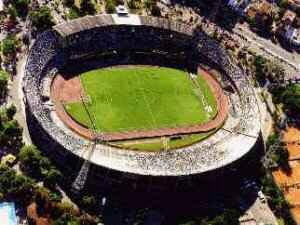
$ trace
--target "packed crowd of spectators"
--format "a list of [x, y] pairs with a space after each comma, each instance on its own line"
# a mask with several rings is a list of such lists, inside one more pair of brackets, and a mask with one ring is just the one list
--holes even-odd
[[[231, 110], [234, 114], [236, 123], [230, 117], [224, 125], [225, 129], [220, 129], [213, 135], [204, 141], [183, 149], [153, 153], [147, 153], [121, 150], [106, 145], [98, 144], [91, 160], [95, 164], [114, 169], [131, 173], [161, 175], [181, 175], [193, 173], [198, 173], [224, 166], [240, 158], [250, 150], [256, 142], [260, 129], [259, 112], [254, 93], [244, 73], [231, 60], [223, 48], [200, 31], [195, 31], [185, 25], [160, 19], [141, 17], [142, 25], [138, 26], [123, 25], [113, 26], [101, 22], [87, 30], [84, 23], [81, 27], [72, 27], [77, 32], [71, 32], [72, 25], [65, 25], [65, 33], [62, 25], [54, 31], [48, 31], [38, 38], [31, 50], [26, 67], [26, 75], [24, 79], [24, 89], [29, 113], [31, 113], [36, 123], [30, 126], [40, 127], [38, 136], [45, 135], [44, 141], [50, 151], [63, 151], [58, 148], [66, 149], [62, 155], [68, 154], [80, 156], [86, 147], [87, 141], [80, 137], [68, 131], [66, 127], [61, 126], [54, 121], [50, 110], [46, 106], [41, 97], [41, 80], [55, 68], [60, 69], [69, 61], [97, 54], [104, 54], [109, 51], [118, 54], [125, 52], [146, 52], [150, 54], [154, 51], [173, 55], [182, 55], [188, 61], [197, 65], [204, 62], [196, 62], [205, 58], [208, 64], [213, 65], [220, 70], [224, 80], [230, 80], [235, 90], [236, 95], [232, 99], [239, 102], [231, 102]], [[97, 175], [98, 168], [102, 171], [102, 167], [94, 166], [92, 177]], [[80, 25], [80, 18], [75, 22]], [[97, 21], [101, 21], [97, 15]], [[244, 146], [239, 148], [233, 146]], [[60, 34], [65, 34], [64, 38]]]

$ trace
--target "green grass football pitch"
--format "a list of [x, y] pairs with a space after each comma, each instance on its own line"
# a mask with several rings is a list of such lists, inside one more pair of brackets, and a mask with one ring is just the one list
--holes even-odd
[[170, 68], [145, 66], [141, 67], [133, 67], [117, 67], [94, 70], [81, 74], [80, 79], [86, 95], [85, 106], [81, 102], [65, 104], [65, 107], [68, 113], [78, 122], [85, 126], [92, 128], [91, 120], [89, 118], [89, 114], [96, 126], [97, 131], [108, 132], [128, 131], [137, 130], [150, 130], [155, 129], [188, 126], [206, 122], [215, 116], [217, 110], [216, 101], [207, 83], [201, 76], [197, 76], [195, 83], [190, 79], [188, 73], [180, 70]]

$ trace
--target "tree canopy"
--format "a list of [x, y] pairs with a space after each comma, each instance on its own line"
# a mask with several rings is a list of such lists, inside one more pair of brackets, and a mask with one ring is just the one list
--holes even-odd
[[28, 145], [22, 147], [18, 155], [20, 160], [21, 166], [25, 173], [30, 176], [37, 179], [43, 180], [46, 186], [51, 188], [55, 188], [55, 185], [61, 180], [62, 176], [62, 175], [59, 170], [58, 170], [54, 167], [49, 159], [41, 154], [40, 150], [38, 150], [36, 146], [32, 145]]
[[81, 0], [80, 5], [80, 12], [82, 16], [87, 15], [91, 15], [95, 14], [96, 10], [94, 5], [92, 1], [93, 0]]
[[24, 202], [28, 201], [31, 197], [33, 192], [34, 183], [33, 180], [28, 177], [21, 175], [17, 175], [15, 171], [7, 167], [3, 166], [1, 167], [0, 168], [0, 192], [2, 195], [2, 197], [10, 198], [8, 197], [14, 197], [14, 200], [18, 200], [19, 201]]
[[63, 4], [68, 7], [72, 7], [74, 5], [75, 1], [73, 0], [63, 0]]
[[35, 177], [40, 175], [41, 174], [40, 167], [40, 162], [42, 158], [41, 154], [35, 146], [25, 146], [21, 148], [19, 155], [18, 154], [21, 164], [22, 168], [26, 171], [25, 172]]
[[271, 91], [273, 95], [274, 101], [277, 103], [282, 103], [284, 106], [285, 110], [291, 113], [298, 114], [299, 114], [300, 110], [300, 85], [298, 84], [292, 84], [285, 87], [284, 86], [280, 86], [272, 88]]
[[270, 82], [275, 83], [281, 83], [285, 76], [285, 71], [281, 65], [274, 61], [267, 60], [267, 59], [260, 55], [258, 55], [254, 57], [254, 62], [253, 64], [255, 68], [255, 73], [256, 77], [259, 82], [264, 82], [268, 79]]
[[286, 88], [282, 93], [280, 97], [280, 100], [290, 109], [295, 111], [300, 112], [300, 85], [296, 84], [295, 85], [291, 85], [287, 87]]
[[22, 17], [26, 17], [26, 16], [28, 12], [28, 5], [29, 7], [30, 0], [13, 0], [12, 3], [12, 4], [15, 8], [18, 16]]
[[10, 55], [14, 55], [16, 53], [17, 47], [17, 43], [15, 39], [11, 36], [9, 36], [5, 38], [2, 42], [1, 48], [3, 55], [7, 56]]
[[7, 86], [9, 77], [8, 73], [2, 70], [0, 70], [0, 98], [4, 98], [7, 92]]
[[80, 17], [80, 13], [78, 8], [74, 5], [69, 9], [68, 16], [69, 19], [74, 19]]
[[2, 148], [9, 149], [13, 151], [15, 151], [19, 150], [19, 149], [22, 144], [22, 129], [19, 125], [17, 121], [13, 119], [14, 113], [11, 109], [2, 109], [0, 112], [0, 147]]
[[106, 5], [105, 6], [107, 14], [108, 13], [114, 13], [115, 11], [115, 4], [113, 0], [106, 0]]
[[42, 7], [30, 13], [30, 18], [32, 22], [32, 24], [38, 31], [42, 31], [51, 28], [54, 24], [50, 9], [46, 6], [42, 6]]

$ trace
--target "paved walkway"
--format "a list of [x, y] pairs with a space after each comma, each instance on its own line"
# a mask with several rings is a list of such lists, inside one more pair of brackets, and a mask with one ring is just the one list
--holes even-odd
[[[259, 36], [250, 30], [247, 25], [245, 25], [237, 24], [235, 28], [233, 30], [234, 33], [246, 40], [250, 47], [254, 48], [257, 52], [261, 52], [261, 54], [266, 55], [268, 55], [277, 59], [287, 64], [296, 71], [300, 72], [300, 58], [298, 53], [296, 52], [290, 52], [286, 50], [279, 45], [274, 44], [271, 40], [265, 39]], [[289, 74], [293, 76], [294, 73]]]
[[[253, 203], [240, 219], [241, 225], [259, 225], [263, 224], [278, 225], [278, 224], [277, 220], [267, 203], [263, 203], [259, 200], [258, 196], [255, 201]], [[242, 218], [244, 217], [244, 221]], [[245, 219], [246, 217], [247, 219], [246, 221]]]
[[24, 73], [25, 63], [26, 65], [27, 56], [20, 56], [22, 57], [18, 60], [17, 69], [17, 73], [12, 82], [9, 83], [8, 99], [7, 100], [8, 104], [9, 104], [13, 103], [16, 107], [17, 108], [17, 112], [15, 116], [15, 118], [23, 129], [23, 140], [25, 144], [32, 144], [31, 139], [28, 131], [25, 113], [25, 106], [23, 100], [24, 97], [22, 89], [22, 81]]

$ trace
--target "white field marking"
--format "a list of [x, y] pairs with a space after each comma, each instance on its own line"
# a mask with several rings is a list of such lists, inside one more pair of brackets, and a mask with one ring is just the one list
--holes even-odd
[[200, 94], [201, 101], [207, 114], [206, 115], [206, 119], [209, 119], [211, 116], [212, 110], [213, 112], [212, 108], [208, 103], [207, 99], [204, 94], [198, 83], [196, 79], [192, 78], [194, 80], [193, 84], [194, 83], [197, 89], [199, 94]]
[[[83, 88], [84, 92], [85, 92], [87, 97], [89, 97], [89, 100], [87, 100], [91, 103], [90, 104], [94, 104], [94, 101], [92, 101], [92, 97], [91, 96], [87, 94], [87, 89], [85, 87], [84, 83], [81, 78], [81, 73], [79, 76], [80, 82]], [[93, 123], [92, 125], [97, 129], [94, 131], [95, 133], [98, 129], [98, 127], [96, 122], [96, 118], [94, 112], [92, 112], [92, 110], [89, 111], [85, 113], [89, 113], [92, 118], [93, 116], [92, 120], [94, 120], [89, 122]], [[87, 105], [83, 106], [86, 107], [86, 110], [90, 110], [87, 107], [89, 106]], [[95, 105], [96, 105], [95, 107], [97, 108], [97, 101], [95, 101]], [[84, 102], [83, 104], [85, 104]], [[86, 103], [88, 104], [90, 103]], [[91, 119], [90, 117], [89, 119]]]

